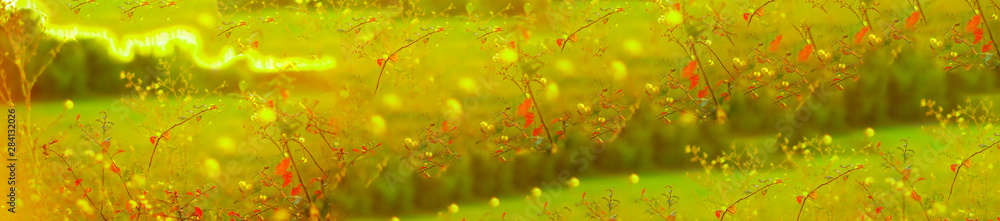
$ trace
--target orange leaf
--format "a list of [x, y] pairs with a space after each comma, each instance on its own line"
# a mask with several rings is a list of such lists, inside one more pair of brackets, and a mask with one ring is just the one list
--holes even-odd
[[532, 124], [534, 119], [534, 113], [532, 112], [530, 112], [524, 116], [525, 120], [525, 124], [524, 127], [526, 128]]
[[735, 214], [735, 205], [728, 207], [726, 211], [726, 212], [731, 214]]
[[120, 174], [121, 169], [117, 167], [115, 163], [112, 163], [110, 167], [111, 171], [117, 174]]
[[967, 168], [971, 168], [972, 163], [971, 161], [971, 157], [970, 159], [965, 159], [967, 160], [963, 161], [963, 164], [961, 164]]
[[396, 53], [393, 54], [389, 56], [389, 60], [392, 60], [390, 61], [394, 62], [398, 61], [398, 57]]
[[807, 45], [799, 52], [798, 57], [798, 61], [803, 62], [808, 60], [813, 50], [813, 46], [814, 45], [811, 44]]
[[516, 114], [520, 116], [525, 116], [530, 113], [531, 113], [530, 108], [532, 107], [533, 99], [529, 98], [527, 99], [525, 99], [518, 107]]
[[570, 35], [568, 38], [568, 40], [573, 42], [577, 42], [577, 38], [578, 39], [576, 34], [572, 34], [574, 35]]
[[290, 165], [290, 158], [285, 158], [276, 166], [275, 170], [275, 174], [279, 176], [289, 173], [287, 170]]
[[868, 26], [864, 26], [856, 35], [854, 41], [855, 44], [858, 44], [862, 42], [865, 36], [869, 30], [871, 28]]
[[287, 172], [282, 175], [283, 179], [283, 183], [282, 188], [286, 187], [291, 183], [293, 175], [291, 172]]
[[920, 11], [916, 11], [912, 13], [906, 21], [905, 27], [908, 28], [914, 28], [915, 24], [920, 20]]
[[815, 191], [813, 191], [808, 194], [809, 198], [816, 199], [818, 198], [818, 193]]
[[780, 45], [783, 38], [783, 36], [782, 35], [778, 35], [770, 44], [769, 49], [769, 51], [774, 52], [776, 52], [779, 48]]
[[449, 130], [448, 125], [448, 123], [446, 119], [442, 124], [442, 126], [441, 131], [443, 132], [447, 132]]
[[910, 168], [908, 168], [901, 171], [901, 172], [903, 176], [904, 179], [908, 179], [912, 171]]
[[978, 42], [979, 42], [983, 39], [983, 35], [984, 33], [982, 28], [978, 28], [978, 29], [974, 31], [974, 35], [975, 39], [974, 40], [974, 44], [978, 44]]
[[921, 200], [921, 196], [920, 196], [914, 191], [912, 192], [911, 193], [911, 198], [917, 201], [920, 201]]
[[694, 76], [694, 71], [697, 70], [698, 64], [696, 60], [692, 60], [683, 68], [682, 77], [689, 78], [692, 76]]
[[977, 30], [979, 25], [981, 21], [981, 15], [976, 15], [967, 23], [966, 27], [966, 31], [973, 32]]

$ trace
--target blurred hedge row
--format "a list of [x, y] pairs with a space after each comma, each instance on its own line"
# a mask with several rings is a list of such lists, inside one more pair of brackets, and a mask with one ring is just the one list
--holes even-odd
[[346, 194], [335, 194], [333, 202], [338, 209], [358, 214], [394, 214], [418, 211], [437, 211], [454, 202], [476, 199], [481, 201], [497, 195], [521, 194], [536, 186], [543, 189], [560, 186], [570, 177], [606, 172], [631, 172], [639, 170], [671, 168], [675, 169], [693, 166], [684, 150], [685, 145], [695, 145], [711, 155], [729, 147], [737, 136], [756, 135], [774, 136], [778, 131], [787, 137], [793, 138], [894, 123], [911, 123], [927, 120], [920, 105], [920, 99], [931, 99], [945, 107], [951, 107], [965, 99], [966, 95], [995, 91], [1000, 85], [996, 72], [947, 72], [929, 58], [905, 51], [897, 58], [887, 54], [871, 54], [858, 82], [845, 82], [843, 90], [833, 86], [815, 91], [814, 98], [801, 107], [780, 108], [768, 99], [734, 95], [729, 103], [729, 121], [724, 124], [668, 125], [656, 119], [658, 112], [647, 105], [638, 110], [616, 141], [603, 146], [588, 142], [586, 135], [571, 135], [564, 150], [549, 156], [545, 154], [531, 154], [517, 155], [513, 160], [501, 163], [486, 151], [468, 151], [457, 165], [452, 165], [443, 176], [428, 178], [414, 174], [397, 182], [388, 182], [385, 173], [394, 174], [405, 171], [398, 162], [390, 164], [380, 177], [369, 186], [356, 182], [339, 188]]

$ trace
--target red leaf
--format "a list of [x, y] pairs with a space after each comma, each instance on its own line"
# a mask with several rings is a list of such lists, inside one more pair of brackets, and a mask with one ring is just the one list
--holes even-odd
[[78, 179], [75, 181], [75, 185], [77, 186], [81, 186], [80, 185], [82, 181], [82, 179]]
[[744, 12], [743, 17], [744, 20], [749, 22], [749, 19], [750, 13], [745, 13]]
[[876, 214], [879, 214], [883, 208], [884, 207], [878, 207], [876, 210]]
[[689, 79], [691, 83], [689, 89], [689, 90], [694, 88], [698, 83], [699, 79], [698, 75], [694, 74], [694, 71], [698, 69], [698, 64], [696, 60], [692, 60], [692, 61], [688, 63], [685, 67], [682, 72], [682, 77], [687, 78]]
[[377, 62], [378, 66], [382, 67], [383, 65], [383, 63], [385, 59], [377, 59]]
[[813, 46], [814, 45], [811, 44], [807, 45], [799, 52], [798, 57], [798, 61], [803, 62], [808, 60], [813, 50]]
[[778, 35], [770, 44], [769, 49], [769, 51], [774, 52], [776, 52], [779, 48], [780, 45], [783, 38], [783, 36], [782, 35]]
[[978, 44], [983, 38], [983, 33], [984, 35], [983, 29], [980, 28], [976, 30], [975, 29], [974, 34], [975, 37], [974, 44]]
[[698, 64], [696, 60], [692, 60], [683, 68], [682, 77], [687, 78], [689, 78], [696, 75], [693, 74], [696, 69], [697, 71]]
[[151, 144], [155, 144], [154, 145], [156, 144], [157, 137], [155, 136], [151, 137], [150, 136], [150, 140]]
[[958, 164], [952, 164], [951, 166], [951, 170], [954, 172], [957, 172]]
[[870, 27], [868, 26], [864, 26], [856, 35], [854, 41], [855, 44], [858, 44], [862, 42], [865, 36], [870, 29]]
[[715, 211], [715, 214], [717, 218], [721, 218], [721, 217], [723, 213], [724, 212], [720, 210], [716, 210], [718, 211]]
[[281, 176], [285, 174], [285, 173], [289, 173], [287, 170], [290, 165], [290, 158], [285, 158], [276, 166], [275, 173], [276, 175]]
[[976, 15], [967, 23], [966, 27], [966, 31], [973, 32], [979, 29], [978, 27], [981, 21], [981, 15]]
[[251, 47], [254, 48], [258, 48], [259, 44], [259, 42], [257, 41], [255, 41], [251, 43]]
[[195, 207], [194, 206], [195, 210], [192, 214], [192, 216], [199, 217], [197, 218], [202, 218], [203, 212], [201, 208], [199, 207]]
[[908, 28], [914, 28], [915, 24], [919, 21], [921, 14], [920, 16], [920, 11], [916, 11], [912, 13], [906, 21], [906, 23], [905, 27]]
[[298, 186], [292, 189], [290, 194], [293, 196], [299, 195], [300, 192], [301, 194], [301, 185], [299, 186]]
[[538, 136], [543, 132], [543, 128], [540, 124], [540, 126], [533, 130], [533, 136]]
[[112, 163], [110, 167], [111, 171], [117, 174], [120, 174], [121, 169], [117, 167], [115, 163]]
[[558, 46], [562, 47], [564, 40], [565, 39], [557, 39], [556, 42]]
[[802, 204], [804, 199], [804, 196], [797, 196], [796, 199], [798, 203], [798, 204]]
[[697, 75], [693, 75], [689, 78], [690, 82], [689, 90], [693, 89], [699, 82], [699, 76]]
[[291, 172], [289, 172], [284, 174], [283, 175], [283, 183], [282, 188], [286, 187], [291, 183], [292, 179], [293, 176]]
[[911, 198], [912, 198], [917, 201], [920, 201], [921, 200], [921, 196], [920, 196], [914, 191], [912, 192], [911, 193]]
[[449, 130], [447, 120], [445, 120], [442, 124], [442, 126], [441, 131], [443, 132], [447, 132]]
[[525, 99], [518, 107], [516, 114], [520, 116], [525, 116], [531, 112], [530, 109], [532, 107], [533, 99], [529, 98], [527, 99]]
[[698, 92], [698, 98], [702, 98], [706, 96], [708, 93], [707, 89], [703, 89]]
[[987, 43], [982, 47], [982, 52], [985, 53], [992, 50], [993, 48], [993, 41], [991, 41]]
[[534, 114], [533, 112], [529, 112], [528, 114], [524, 116], [525, 120], [525, 124], [524, 127], [526, 128], [532, 124], [534, 119]]

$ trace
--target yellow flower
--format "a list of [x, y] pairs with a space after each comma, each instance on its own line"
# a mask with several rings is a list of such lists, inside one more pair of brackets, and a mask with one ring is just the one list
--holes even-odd
[[873, 137], [875, 132], [874, 132], [873, 128], [869, 127], [865, 129], [864, 133], [866, 137], [871, 138]]
[[74, 108], [74, 106], [75, 106], [73, 101], [69, 99], [67, 99], [64, 103], [64, 107], [66, 110], [70, 110]]
[[536, 198], [541, 196], [542, 192], [541, 192], [540, 188], [536, 187], [534, 187], [531, 191], [532, 196], [536, 197]]
[[828, 134], [827, 134], [823, 136], [822, 140], [824, 144], [828, 145], [832, 143], [832, 137]]
[[459, 208], [457, 204], [453, 203], [448, 206], [448, 211], [453, 214], [458, 212], [459, 210]]
[[491, 207], [498, 207], [500, 203], [499, 199], [495, 197], [494, 197], [490, 199], [489, 203]]
[[630, 175], [629, 178], [630, 183], [635, 184], [639, 182], [639, 176], [636, 174], [634, 173]]
[[573, 177], [567, 181], [567, 183], [569, 186], [574, 188], [579, 186], [580, 182], [578, 178], [574, 177]]

